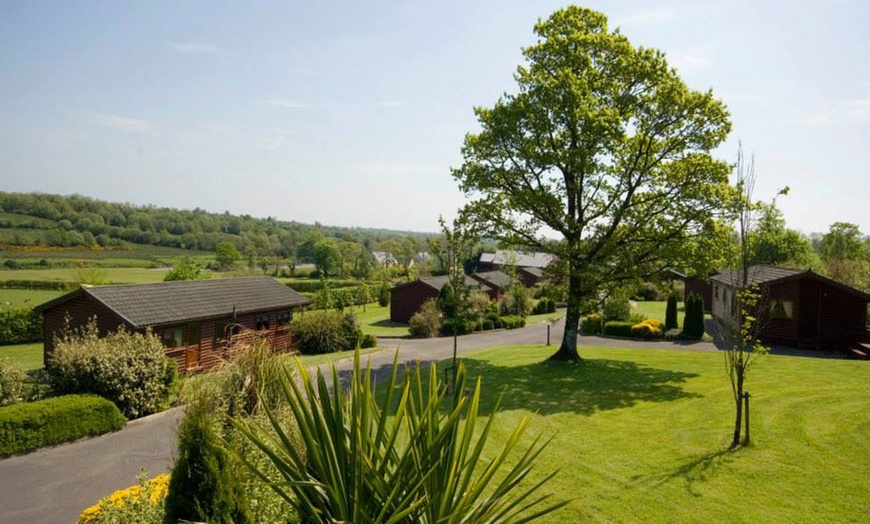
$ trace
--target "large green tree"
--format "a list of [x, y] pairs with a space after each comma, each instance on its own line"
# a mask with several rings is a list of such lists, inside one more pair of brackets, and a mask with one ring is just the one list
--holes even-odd
[[[464, 163], [452, 173], [470, 200], [462, 212], [465, 218], [483, 228], [486, 235], [554, 254], [568, 263], [569, 295], [564, 338], [553, 359], [579, 361], [576, 345], [582, 304], [614, 285], [643, 277], [673, 263], [684, 243], [713, 226], [717, 211], [732, 198], [733, 190], [728, 184], [729, 164], [712, 158], [709, 151], [722, 143], [730, 129], [727, 109], [712, 93], [689, 90], [658, 50], [635, 47], [618, 31], [609, 31], [605, 15], [574, 6], [560, 10], [534, 26], [539, 42], [523, 50], [527, 62], [516, 71], [517, 93], [503, 95], [492, 108], [475, 108], [481, 131], [467, 135], [463, 149]], [[548, 242], [541, 237], [549, 230], [564, 241]]]

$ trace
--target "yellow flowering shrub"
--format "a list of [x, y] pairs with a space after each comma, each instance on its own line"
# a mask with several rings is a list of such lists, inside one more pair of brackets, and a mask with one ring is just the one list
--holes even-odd
[[664, 329], [664, 325], [662, 321], [657, 319], [647, 319], [635, 325], [631, 329], [633, 337], [648, 339], [662, 336]]
[[[170, 474], [163, 474], [149, 480], [141, 476], [139, 484], [117, 491], [104, 498], [98, 503], [84, 510], [81, 514], [76, 524], [98, 524], [104, 522], [134, 522], [148, 522], [149, 513], [157, 518], [153, 522], [160, 522], [163, 513], [162, 508], [167, 492], [170, 478]], [[129, 518], [123, 518], [129, 513]]]

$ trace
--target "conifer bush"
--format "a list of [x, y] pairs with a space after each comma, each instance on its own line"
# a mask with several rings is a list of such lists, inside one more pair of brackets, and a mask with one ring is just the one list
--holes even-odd
[[664, 327], [666, 331], [677, 328], [678, 327], [677, 308], [677, 296], [674, 294], [670, 294], [667, 300], [665, 323]]

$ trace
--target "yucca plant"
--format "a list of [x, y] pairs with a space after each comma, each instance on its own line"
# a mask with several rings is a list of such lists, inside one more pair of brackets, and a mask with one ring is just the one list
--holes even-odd
[[[377, 397], [369, 364], [362, 370], [358, 353], [346, 388], [333, 365], [329, 381], [319, 368], [314, 378], [303, 365], [296, 363], [297, 382], [286, 368], [281, 380], [284, 396], [294, 416], [299, 439], [293, 439], [273, 411], [266, 408], [271, 428], [264, 428], [239, 418], [233, 422], [271, 460], [284, 481], [269, 484], [303, 516], [303, 522], [417, 523], [529, 522], [562, 506], [565, 502], [547, 504], [548, 495], [539, 496], [534, 493], [556, 473], [550, 474], [532, 486], [521, 485], [547, 443], [536, 439], [527, 449], [518, 452], [520, 438], [528, 426], [528, 420], [522, 421], [503, 445], [489, 459], [486, 443], [496, 416], [491, 416], [478, 435], [474, 437], [481, 391], [479, 379], [471, 397], [464, 393], [449, 401], [434, 365], [430, 365], [427, 382], [420, 367], [406, 368], [401, 381], [398, 377], [398, 353], [381, 397]], [[466, 371], [459, 367], [457, 386], [465, 392]], [[268, 475], [249, 464], [264, 482], [269, 482]], [[515, 450], [520, 456], [510, 465], [509, 459]]]

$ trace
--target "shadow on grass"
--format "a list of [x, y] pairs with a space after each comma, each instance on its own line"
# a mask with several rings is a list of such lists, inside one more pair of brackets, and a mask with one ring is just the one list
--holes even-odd
[[697, 484], [707, 482], [720, 467], [728, 464], [734, 460], [734, 454], [726, 448], [705, 453], [691, 458], [671, 471], [654, 475], [641, 475], [635, 476], [630, 480], [644, 484], [650, 484], [657, 486], [676, 480], [683, 480], [686, 490], [692, 495], [696, 497], [702, 496], [702, 492], [697, 489]]
[[499, 392], [503, 392], [500, 410], [524, 409], [544, 415], [566, 412], [588, 415], [601, 411], [631, 407], [640, 402], [666, 402], [686, 398], [697, 398], [702, 396], [695, 393], [686, 392], [680, 385], [697, 374], [652, 368], [632, 362], [601, 359], [587, 359], [582, 364], [570, 365], [548, 361], [519, 366], [495, 366], [483, 361], [465, 357], [463, 361], [467, 367], [472, 383], [480, 375], [484, 393], [481, 403], [480, 413], [487, 414], [492, 412]]
[[394, 328], [403, 328], [407, 329], [410, 325], [392, 321], [388, 319], [384, 319], [376, 322], [368, 323], [369, 326], [377, 327]]

